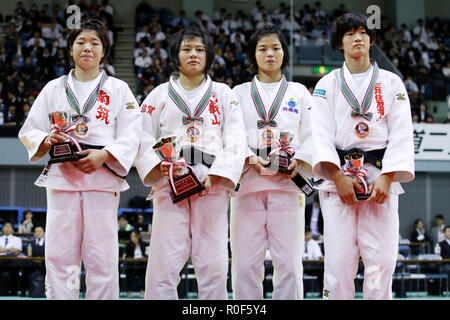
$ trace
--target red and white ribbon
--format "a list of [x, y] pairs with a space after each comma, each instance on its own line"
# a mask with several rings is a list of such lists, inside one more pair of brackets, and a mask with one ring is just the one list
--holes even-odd
[[[51, 130], [50, 135], [54, 133], [61, 132], [65, 133], [70, 140], [74, 143], [78, 151], [82, 151], [82, 149], [78, 141], [74, 138], [69, 135], [70, 132], [75, 131], [75, 125], [73, 124], [68, 127], [65, 129], [60, 128], [57, 124], [53, 124], [51, 127]], [[50, 144], [52, 144], [50, 140]]]
[[175, 190], [174, 179], [174, 167], [175, 165], [185, 167], [190, 167], [190, 166], [186, 164], [185, 159], [181, 158], [174, 160], [166, 159], [161, 162], [161, 165], [169, 167], [168, 169], [169, 181], [171, 185], [173, 190]]
[[360, 182], [363, 185], [365, 194], [368, 194], [369, 190], [368, 186], [367, 181], [365, 178], [367, 174], [367, 169], [363, 168], [358, 169], [356, 168], [350, 168], [346, 166], [344, 168], [344, 173], [346, 176], [355, 177], [359, 183]]
[[273, 144], [274, 146], [274, 147], [271, 151], [268, 156], [270, 158], [273, 154], [278, 153], [281, 151], [285, 151], [286, 152], [290, 155], [292, 156], [295, 152], [295, 150], [293, 146], [283, 144], [280, 140], [275, 140]]

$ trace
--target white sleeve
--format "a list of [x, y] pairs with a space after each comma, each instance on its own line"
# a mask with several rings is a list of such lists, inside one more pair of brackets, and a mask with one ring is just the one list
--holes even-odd
[[163, 92], [161, 85], [152, 91], [144, 100], [141, 105], [142, 130], [140, 138], [140, 144], [138, 153], [135, 162], [136, 167], [141, 180], [145, 186], [151, 186], [150, 179], [150, 173], [161, 161], [157, 154], [153, 148], [160, 136], [160, 125], [159, 120], [161, 112], [166, 100], [160, 97], [164, 94], [168, 97], [168, 92]]
[[[238, 103], [239, 105], [239, 109], [241, 109], [241, 113], [242, 115], [241, 102], [241, 96], [239, 93], [239, 88], [242, 86], [237, 86], [232, 89], [232, 92], [235, 99]], [[256, 155], [248, 145], [248, 142], [245, 151], [245, 158]], [[246, 130], [245, 125], [244, 123], [244, 130]], [[246, 131], [246, 137], [248, 133]]]
[[208, 174], [216, 175], [227, 178], [232, 181], [235, 187], [239, 180], [243, 168], [248, 147], [243, 118], [239, 102], [230, 88], [226, 87], [224, 92], [222, 93], [224, 117], [223, 138], [223, 148], [219, 154], [217, 154]]
[[340, 160], [336, 150], [335, 136], [336, 132], [336, 124], [333, 111], [333, 94], [334, 88], [326, 82], [332, 82], [333, 80], [330, 75], [321, 79], [316, 86], [312, 97], [313, 103], [311, 116], [312, 136], [312, 141], [313, 147], [312, 158], [313, 174], [316, 176], [326, 180], [330, 180], [326, 172], [323, 168], [323, 162], [331, 162], [340, 168]]
[[400, 78], [396, 77], [394, 86], [392, 86], [394, 94], [393, 100], [386, 116], [389, 135], [387, 148], [382, 161], [382, 173], [395, 172], [394, 181], [403, 182], [411, 181], [415, 178], [414, 167], [414, 150], [413, 129], [410, 104], [407, 92]]
[[294, 140], [295, 152], [294, 158], [304, 161], [308, 166], [303, 166], [301, 170], [308, 176], [311, 176], [312, 152], [312, 146], [311, 123], [311, 112], [313, 103], [312, 98], [309, 92], [306, 87], [302, 86], [302, 97], [300, 103], [299, 109], [301, 113], [300, 121], [299, 125], [298, 132]]
[[47, 153], [37, 153], [39, 147], [43, 140], [46, 138], [50, 131], [50, 122], [48, 116], [49, 111], [48, 109], [51, 104], [48, 98], [52, 96], [50, 86], [48, 83], [39, 94], [31, 107], [30, 112], [18, 134], [19, 138], [26, 148], [28, 152], [29, 161], [34, 164], [44, 158]]
[[104, 149], [108, 151], [115, 159], [112, 161], [106, 163], [109, 167], [122, 176], [127, 175], [134, 161], [139, 145], [139, 136], [142, 129], [141, 119], [139, 109], [137, 102], [127, 84], [123, 84], [120, 89], [119, 96], [121, 98], [120, 103], [120, 108], [118, 112], [116, 121], [117, 125], [116, 130], [116, 137], [113, 143], [108, 144]]

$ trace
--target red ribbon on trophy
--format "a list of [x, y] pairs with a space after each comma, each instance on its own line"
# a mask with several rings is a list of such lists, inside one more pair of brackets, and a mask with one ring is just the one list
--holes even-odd
[[271, 151], [268, 156], [270, 158], [271, 155], [278, 153], [281, 151], [285, 151], [286, 152], [290, 155], [292, 156], [295, 152], [295, 148], [292, 146], [285, 143], [284, 142], [282, 139], [277, 139], [279, 140], [275, 140], [272, 145], [273, 147]]
[[[69, 140], [73, 142], [77, 149], [77, 151], [82, 151], [82, 149], [79, 143], [76, 139], [69, 135], [69, 133], [75, 131], [75, 124], [73, 124], [67, 127], [68, 128], [60, 127], [60, 124], [56, 123], [54, 124], [52, 124], [51, 128], [50, 135], [56, 132], [61, 132], [66, 134]], [[51, 141], [50, 144], [52, 144]]]
[[188, 168], [192, 168], [188, 165], [187, 165], [184, 158], [179, 158], [175, 160], [169, 159], [163, 160], [161, 163], [162, 166], [166, 166], [168, 167], [169, 181], [174, 190], [177, 190], [175, 189], [175, 185], [174, 176], [175, 178], [174, 169], [175, 165], [183, 167], [183, 168], [179, 174], [176, 174], [176, 177], [180, 176], [189, 172]]
[[344, 173], [346, 176], [350, 176], [352, 178], [356, 178], [358, 182], [362, 185], [364, 189], [364, 193], [367, 194], [369, 190], [367, 181], [365, 178], [367, 174], [367, 169], [363, 168], [351, 168], [345, 165], [344, 169]]

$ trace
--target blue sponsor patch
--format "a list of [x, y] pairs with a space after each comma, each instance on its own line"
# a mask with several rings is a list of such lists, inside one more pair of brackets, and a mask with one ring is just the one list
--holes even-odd
[[313, 93], [313, 96], [316, 96], [326, 99], [326, 90], [322, 89], [315, 89]]
[[294, 112], [294, 113], [298, 113], [298, 108], [297, 110], [298, 103], [293, 99], [295, 98], [290, 98], [286, 103], [285, 101], [285, 105], [287, 105], [287, 107], [283, 107], [283, 111]]

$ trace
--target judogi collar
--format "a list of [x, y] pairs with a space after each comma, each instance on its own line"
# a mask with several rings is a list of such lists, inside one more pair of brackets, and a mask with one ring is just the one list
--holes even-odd
[[85, 122], [89, 122], [90, 120], [86, 115], [93, 107], [95, 104], [99, 95], [99, 93], [103, 85], [107, 78], [107, 74], [104, 70], [96, 77], [94, 83], [97, 83], [82, 106], [81, 102], [77, 98], [74, 93], [72, 88], [74, 87], [73, 80], [73, 76], [74, 70], [73, 68], [65, 78], [65, 82], [64, 84], [66, 96], [68, 102], [71, 107], [76, 113], [75, 119], [71, 119], [76, 122], [80, 119]]
[[286, 91], [288, 87], [288, 83], [283, 74], [281, 80], [274, 91], [276, 93], [275, 97], [268, 96], [261, 83], [255, 75], [251, 84], [251, 95], [253, 103], [260, 118], [261, 119], [257, 121], [257, 125], [259, 129], [269, 126], [276, 127], [277, 124], [275, 120], [274, 120], [279, 110]]
[[206, 81], [201, 85], [202, 87], [195, 97], [192, 99], [188, 99], [182, 90], [180, 90], [175, 82], [174, 76], [170, 76], [168, 92], [170, 98], [181, 111], [185, 114], [182, 119], [183, 124], [187, 125], [188, 124], [196, 121], [203, 124], [203, 118], [200, 116], [206, 108], [210, 97], [212, 92], [212, 82], [211, 78], [207, 74]]
[[369, 110], [372, 100], [379, 71], [376, 61], [370, 60], [372, 69], [371, 76], [365, 78], [360, 86], [357, 85], [350, 72], [345, 62], [344, 62], [340, 71], [341, 83], [341, 92], [352, 108], [352, 117], [361, 117], [369, 121], [372, 119], [373, 115]]

